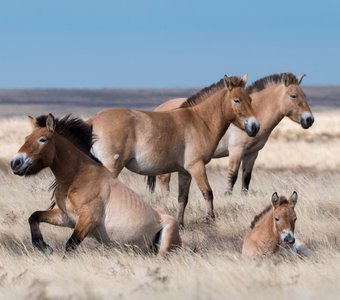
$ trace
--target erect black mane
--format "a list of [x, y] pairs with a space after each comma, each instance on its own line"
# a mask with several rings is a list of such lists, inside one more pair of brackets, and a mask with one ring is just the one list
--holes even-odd
[[[67, 139], [74, 144], [77, 148], [88, 156], [95, 161], [101, 164], [98, 158], [97, 158], [91, 153], [91, 149], [95, 140], [95, 138], [92, 132], [92, 125], [87, 123], [79, 118], [71, 118], [70, 113], [61, 119], [55, 118], [56, 124], [55, 131]], [[47, 115], [41, 115], [35, 119], [37, 126], [42, 127], [46, 126]]]
[[277, 74], [273, 74], [262, 78], [257, 80], [247, 87], [246, 89], [249, 94], [257, 92], [267, 88], [270, 86], [281, 83], [286, 85], [287, 86], [293, 84], [298, 84], [298, 79], [294, 74], [290, 73], [279, 73]]
[[[187, 100], [182, 103], [181, 108], [194, 106], [202, 102], [207, 99], [207, 98], [225, 87], [224, 79], [222, 77], [222, 79], [215, 83], [209, 86], [204, 88], [198, 92], [189, 97]], [[235, 87], [244, 87], [244, 81], [240, 78], [236, 76], [233, 76], [229, 78], [232, 86]]]

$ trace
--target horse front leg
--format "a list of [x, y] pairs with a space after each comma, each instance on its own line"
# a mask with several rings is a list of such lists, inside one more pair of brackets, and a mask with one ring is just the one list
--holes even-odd
[[205, 165], [203, 162], [199, 162], [197, 163], [191, 167], [189, 171], [195, 180], [200, 190], [201, 191], [206, 203], [206, 214], [204, 217], [204, 221], [207, 223], [216, 218], [215, 217], [213, 205], [213, 193], [208, 181], [208, 179], [206, 173]]
[[178, 172], [178, 202], [179, 206], [178, 208], [177, 219], [179, 223], [179, 224], [182, 228], [184, 225], [184, 214], [188, 201], [188, 196], [190, 188], [191, 180], [192, 179], [190, 173]]
[[58, 208], [44, 211], [36, 211], [29, 217], [29, 221], [31, 233], [32, 243], [34, 247], [43, 252], [48, 254], [52, 254], [53, 250], [44, 240], [39, 226], [41, 222], [47, 223], [58, 226], [70, 227], [74, 227], [74, 223], [69, 219], [67, 215]]
[[90, 209], [86, 211], [88, 211], [92, 213], [92, 215], [87, 214], [83, 214], [79, 215], [78, 219], [75, 225], [74, 230], [71, 236], [67, 242], [66, 244], [65, 251], [68, 252], [72, 250], [75, 250], [77, 247], [85, 238], [95, 227], [95, 223], [92, 217], [96, 214], [95, 211], [91, 211]]
[[248, 193], [249, 187], [250, 182], [253, 168], [258, 155], [258, 152], [256, 152], [249, 155], [247, 155], [243, 158], [242, 167], [243, 171], [242, 178], [242, 192], [246, 194]]
[[241, 162], [241, 156], [237, 154], [231, 154], [229, 157], [229, 162], [227, 170], [227, 184], [226, 188], [225, 195], [231, 195], [233, 190], [233, 188], [237, 180], [239, 170]]

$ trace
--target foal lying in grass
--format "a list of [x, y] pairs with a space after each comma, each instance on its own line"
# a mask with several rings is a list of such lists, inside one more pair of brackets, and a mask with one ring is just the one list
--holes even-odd
[[296, 214], [294, 209], [297, 202], [297, 194], [295, 190], [289, 199], [283, 196], [279, 197], [276, 191], [272, 196], [272, 204], [267, 206], [262, 212], [255, 217], [251, 224], [251, 231], [246, 236], [244, 240], [242, 252], [244, 256], [253, 258], [258, 257], [271, 255], [277, 252], [281, 249], [287, 249], [302, 255], [307, 255], [307, 250], [303, 244], [295, 239], [295, 223], [297, 219]]

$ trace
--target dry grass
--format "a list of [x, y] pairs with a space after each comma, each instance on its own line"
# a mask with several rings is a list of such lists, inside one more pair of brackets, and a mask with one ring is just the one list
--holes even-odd
[[[43, 224], [42, 230], [46, 240], [56, 250], [52, 256], [45, 256], [32, 249], [27, 220], [32, 211], [48, 208], [50, 196], [48, 187], [53, 178], [47, 170], [32, 178], [23, 178], [12, 175], [7, 168], [9, 159], [16, 151], [30, 129], [26, 119], [0, 120], [0, 299], [151, 299], [261, 299], [265, 298], [284, 299], [334, 299], [339, 297], [340, 259], [340, 176], [339, 169], [340, 161], [339, 150], [340, 118], [334, 113], [319, 112], [313, 129], [305, 131], [289, 121], [282, 123], [274, 133], [266, 147], [261, 153], [254, 172], [250, 196], [244, 197], [239, 194], [241, 184], [237, 183], [234, 195], [230, 197], [224, 196], [225, 171], [224, 166], [226, 159], [215, 161], [209, 168], [209, 178], [215, 194], [215, 207], [218, 217], [214, 225], [208, 226], [197, 224], [196, 220], [204, 214], [205, 204], [196, 186], [192, 187], [185, 221], [187, 225], [182, 235], [186, 248], [170, 255], [167, 260], [158, 260], [152, 255], [140, 255], [117, 249], [108, 249], [90, 239], [85, 240], [77, 251], [63, 259], [65, 242], [71, 234], [71, 230]], [[249, 261], [242, 258], [240, 254], [243, 239], [253, 217], [268, 203], [273, 191], [289, 196], [294, 189], [299, 195], [297, 207], [297, 235], [311, 250], [311, 256], [303, 260], [289, 255], [261, 261]], [[125, 171], [120, 179], [154, 205], [162, 207], [174, 215], [177, 207], [176, 179], [172, 183], [172, 191], [167, 197], [158, 193], [152, 196], [146, 191], [143, 177]]]

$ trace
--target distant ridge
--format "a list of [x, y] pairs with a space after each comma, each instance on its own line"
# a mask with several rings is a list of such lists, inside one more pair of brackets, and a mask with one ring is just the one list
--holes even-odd
[[[76, 116], [88, 116], [92, 115], [96, 112], [108, 107], [123, 107], [134, 108], [144, 110], [152, 110], [161, 103], [173, 98], [188, 97], [199, 90], [201, 88], [155, 89], [53, 89], [40, 89], [0, 89], [0, 117], [6, 117], [32, 115], [34, 116], [44, 114], [51, 112], [58, 116], [64, 115], [68, 113], [72, 113]], [[340, 108], [340, 86], [304, 86], [303, 88], [306, 93], [312, 109]]]

